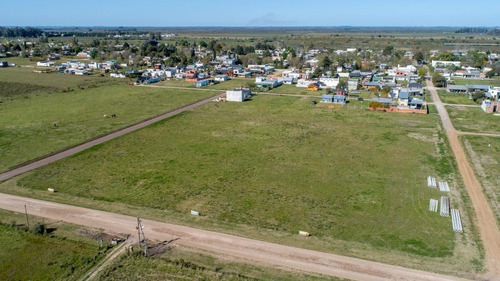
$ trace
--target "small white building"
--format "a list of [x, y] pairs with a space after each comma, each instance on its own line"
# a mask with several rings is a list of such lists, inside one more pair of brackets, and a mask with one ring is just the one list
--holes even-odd
[[227, 75], [216, 75], [215, 77], [215, 81], [220, 82], [226, 81], [230, 79], [229, 78]]
[[226, 97], [227, 101], [240, 102], [242, 102], [251, 97], [251, 90], [249, 89], [233, 89], [235, 90], [230, 90], [226, 91]]
[[326, 88], [336, 88], [339, 83], [340, 83], [340, 79], [338, 78], [320, 78], [319, 81], [320, 82], [324, 84]]
[[39, 61], [38, 63], [37, 61], [37, 66], [44, 67], [51, 67], [55, 66], [55, 63], [54, 62], [46, 61]]

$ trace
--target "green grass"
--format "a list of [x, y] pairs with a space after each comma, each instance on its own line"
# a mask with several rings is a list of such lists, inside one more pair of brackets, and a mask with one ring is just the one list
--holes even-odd
[[478, 84], [483, 85], [497, 86], [500, 86], [500, 79], [497, 78], [493, 79], [470, 79], [456, 78], [451, 79], [455, 82], [455, 85]]
[[[12, 213], [5, 211], [0, 211], [0, 217], [3, 224], [0, 224], [0, 266], [0, 280], [76, 280], [84, 273], [103, 257], [106, 250], [99, 250], [94, 241], [81, 237], [73, 239], [76, 227], [71, 225], [53, 224], [47, 225], [51, 228], [56, 229], [48, 235], [38, 235], [7, 224], [23, 221], [23, 215]], [[38, 218], [31, 217], [32, 223], [42, 220]], [[63, 229], [61, 232], [59, 228]]]
[[[211, 94], [199, 91], [179, 90], [112, 85], [64, 93], [60, 92], [30, 95], [25, 98], [6, 100], [0, 104], [0, 160], [0, 171], [43, 155], [68, 147], [132, 124], [167, 111], [171, 110], [207, 97]], [[103, 118], [104, 114], [110, 116], [115, 113], [118, 118]]]
[[66, 74], [60, 74], [56, 72], [50, 73], [34, 73], [35, 68], [27, 67], [12, 67], [0, 69], [0, 82], [10, 82], [34, 85], [52, 87], [62, 90], [68, 88], [76, 89], [86, 87], [93, 87], [103, 85], [115, 84], [128, 82], [129, 80], [118, 79], [106, 77], [102, 77], [97, 74], [85, 76], [78, 76]]
[[438, 94], [440, 98], [443, 103], [452, 104], [458, 104], [475, 105], [479, 105], [473, 101], [474, 100], [469, 99], [469, 95], [466, 93], [451, 93], [445, 90], [438, 90]]
[[480, 107], [475, 108], [465, 107], [455, 107], [447, 106], [446, 108], [453, 123], [455, 128], [460, 131], [475, 132], [500, 133], [500, 116], [496, 116], [492, 114], [488, 114], [483, 111]]
[[447, 257], [452, 255], [454, 245], [452, 232], [448, 220], [428, 212], [428, 198], [438, 198], [439, 193], [425, 187], [425, 179], [430, 174], [446, 178], [454, 173], [448, 159], [438, 146], [443, 140], [435, 141], [437, 117], [432, 115], [392, 114], [362, 110], [331, 110], [312, 106], [309, 99], [285, 97], [257, 96], [251, 102], [237, 103], [209, 104], [193, 111], [107, 143], [42, 168], [19, 180], [18, 185], [43, 191], [52, 186], [61, 193], [109, 202], [119, 202], [139, 207], [143, 206], [183, 214], [192, 209], [198, 210], [208, 221], [244, 225], [291, 234], [304, 229], [320, 239], [336, 239], [366, 244], [383, 249], [432, 257]]
[[57, 90], [55, 87], [43, 86], [24, 83], [20, 83], [6, 82], [0, 81], [0, 100], [2, 103], [4, 99], [10, 99], [22, 97], [23, 98], [28, 98], [29, 95], [34, 94], [50, 92], [53, 92]]
[[141, 253], [135, 253], [127, 256], [123, 256], [113, 264], [99, 276], [97, 280], [188, 280], [296, 280], [300, 281], [311, 280], [342, 280], [338, 278], [327, 276], [311, 275], [299, 272], [286, 271], [282, 269], [274, 268], [258, 267], [254, 265], [244, 264], [232, 262], [219, 258], [175, 248], [171, 251], [165, 253], [159, 257], [149, 258], [144, 257]]
[[175, 87], [179, 87], [196, 88], [196, 82], [189, 82], [185, 80], [170, 79], [170, 80], [161, 81], [157, 83], [151, 84], [153, 85], [164, 86]]
[[484, 192], [489, 201], [493, 211], [496, 213], [497, 221], [500, 226], [500, 178], [498, 178], [500, 158], [500, 138], [496, 137], [474, 136], [462, 136], [461, 139], [468, 154], [472, 166], [475, 170], [476, 174], [481, 182]]
[[204, 89], [215, 89], [226, 90], [230, 90], [241, 87], [248, 87], [248, 84], [253, 82], [256, 80], [253, 78], [231, 78], [230, 80], [218, 83], [218, 84], [211, 86], [206, 86], [201, 88]]
[[304, 95], [319, 96], [322, 94], [326, 94], [326, 91], [324, 90], [313, 92], [315, 91], [308, 91], [307, 88], [297, 87], [295, 86], [297, 85], [286, 85], [286, 84], [270, 90], [269, 92], [272, 93], [287, 94]]

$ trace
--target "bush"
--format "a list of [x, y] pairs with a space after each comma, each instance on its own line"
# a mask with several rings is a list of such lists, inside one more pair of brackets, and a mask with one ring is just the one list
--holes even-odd
[[37, 223], [37, 225], [36, 223], [32, 229], [32, 232], [39, 235], [45, 235], [47, 231], [46, 228], [45, 224], [39, 223]]

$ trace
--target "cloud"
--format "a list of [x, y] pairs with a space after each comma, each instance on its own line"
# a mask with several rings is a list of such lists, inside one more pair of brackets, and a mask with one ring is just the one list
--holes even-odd
[[270, 12], [262, 16], [254, 18], [248, 21], [247, 25], [252, 26], [279, 26], [290, 25], [296, 23], [293, 21], [281, 20], [277, 18], [277, 17], [274, 13]]

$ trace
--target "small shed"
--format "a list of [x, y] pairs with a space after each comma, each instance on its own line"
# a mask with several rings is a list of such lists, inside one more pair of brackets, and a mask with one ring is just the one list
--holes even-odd
[[226, 91], [226, 97], [227, 101], [242, 102], [251, 97], [251, 90], [247, 89], [233, 89], [235, 90], [230, 90]]

